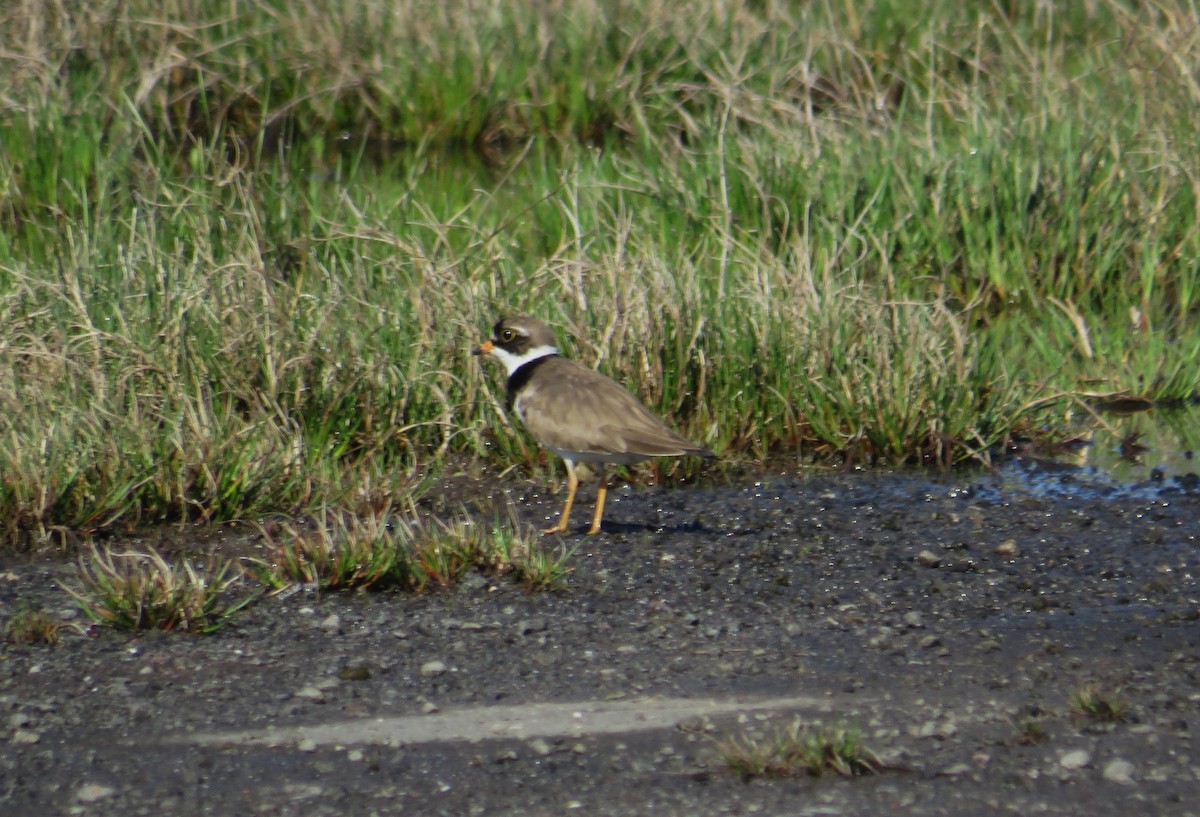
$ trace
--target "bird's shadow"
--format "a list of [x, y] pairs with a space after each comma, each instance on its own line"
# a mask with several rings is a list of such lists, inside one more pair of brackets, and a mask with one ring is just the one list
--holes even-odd
[[[714, 533], [713, 529], [696, 522], [688, 522], [671, 525], [613, 521], [605, 519], [601, 525], [600, 534], [634, 534], [647, 532], [667, 534], [705, 534]], [[588, 525], [573, 526], [567, 536], [587, 535]]]

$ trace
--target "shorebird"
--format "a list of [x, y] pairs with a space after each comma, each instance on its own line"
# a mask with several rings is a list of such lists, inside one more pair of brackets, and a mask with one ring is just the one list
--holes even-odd
[[629, 465], [654, 457], [683, 456], [714, 457], [709, 449], [693, 443], [669, 428], [621, 384], [575, 361], [560, 356], [553, 331], [543, 321], [526, 315], [500, 319], [493, 327], [492, 336], [472, 352], [498, 359], [507, 370], [507, 403], [538, 442], [565, 460], [569, 489], [558, 523], [542, 532], [563, 533], [568, 530], [570, 513], [579, 482], [576, 470], [576, 463], [600, 463], [600, 481], [593, 519], [587, 534], [599, 532], [608, 487], [603, 474], [608, 463]]

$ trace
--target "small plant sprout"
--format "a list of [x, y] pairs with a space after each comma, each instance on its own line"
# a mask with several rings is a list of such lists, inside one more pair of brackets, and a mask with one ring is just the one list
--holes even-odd
[[8, 640], [12, 643], [20, 645], [30, 645], [41, 644], [51, 646], [57, 645], [60, 638], [60, 632], [65, 625], [62, 620], [51, 615], [41, 608], [27, 603], [22, 605], [6, 624], [5, 629]]
[[1046, 741], [1049, 737], [1044, 718], [1031, 715], [1027, 715], [1020, 718], [1017, 723], [1018, 733], [1016, 743], [1024, 745], [1033, 745]]
[[254, 600], [255, 595], [231, 600], [227, 594], [242, 577], [231, 561], [210, 555], [199, 569], [184, 558], [172, 565], [157, 551], [115, 553], [105, 549], [91, 551], [89, 555], [80, 558], [78, 586], [64, 583], [63, 589], [73, 597], [85, 614], [95, 622], [129, 630], [159, 629], [209, 633], [225, 625], [233, 614]]
[[1090, 682], [1080, 686], [1069, 695], [1069, 702], [1072, 710], [1079, 715], [1100, 722], [1117, 722], [1127, 718], [1128, 706], [1121, 696], [1119, 688], [1108, 688], [1098, 682]]
[[563, 585], [567, 575], [574, 570], [569, 561], [576, 551], [576, 547], [568, 549], [561, 544], [556, 548], [551, 548], [542, 543], [544, 539], [535, 529], [531, 528], [523, 533], [498, 529], [494, 531], [495, 538], [512, 537], [525, 543], [518, 556], [513, 561], [514, 571], [528, 592], [536, 592], [554, 589]]

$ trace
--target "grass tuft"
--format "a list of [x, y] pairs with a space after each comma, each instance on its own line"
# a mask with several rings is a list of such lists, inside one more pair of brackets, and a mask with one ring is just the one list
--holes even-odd
[[507, 525], [496, 520], [487, 528], [465, 520], [454, 523], [446, 529], [447, 533], [470, 543], [468, 550], [473, 553], [476, 565], [482, 569], [500, 573], [510, 573], [530, 593], [560, 588], [572, 569], [569, 562], [577, 548], [568, 549], [561, 545], [555, 550], [543, 544], [544, 538], [532, 525], [522, 528], [514, 516]]
[[803, 726], [797, 721], [788, 728], [764, 737], [745, 734], [723, 738], [716, 743], [716, 751], [720, 762], [746, 780], [758, 777], [787, 777], [805, 774], [816, 776], [832, 773], [844, 776], [852, 776], [878, 773], [887, 767], [876, 754], [862, 744], [857, 731], [844, 728]]
[[1078, 715], [1097, 722], [1115, 723], [1125, 720], [1128, 715], [1128, 704], [1121, 696], [1119, 688], [1110, 688], [1098, 682], [1090, 682], [1082, 685], [1070, 693], [1068, 701], [1072, 711]]
[[41, 608], [24, 603], [5, 625], [5, 633], [10, 643], [21, 645], [41, 645], [54, 646], [59, 643], [62, 629], [66, 626], [62, 620], [51, 615]]
[[241, 574], [232, 562], [211, 555], [199, 569], [185, 559], [171, 565], [158, 551], [114, 553], [108, 549], [94, 550], [80, 558], [77, 584], [64, 583], [63, 588], [76, 602], [87, 616], [95, 622], [127, 630], [161, 629], [205, 633], [216, 631], [228, 623], [234, 614], [254, 600], [256, 596], [231, 597], [230, 591], [241, 581]]
[[386, 514], [353, 514], [333, 513], [325, 524], [311, 522], [306, 525], [283, 524], [278, 533], [268, 536], [270, 555], [268, 560], [251, 560], [251, 573], [274, 591], [298, 584], [333, 590], [376, 588], [406, 585], [410, 581], [409, 565], [404, 548], [407, 531], [386, 522]]
[[466, 518], [445, 522], [437, 520], [420, 527], [393, 516], [388, 509], [373, 514], [334, 513], [326, 524], [284, 525], [279, 534], [269, 537], [271, 553], [269, 560], [252, 560], [252, 572], [273, 591], [301, 583], [325, 590], [396, 589], [423, 592], [432, 587], [453, 587], [473, 568], [492, 575], [510, 574], [531, 593], [560, 587], [571, 568], [568, 562], [573, 552], [560, 549], [556, 554], [545, 547], [535, 531], [497, 522], [487, 529]]

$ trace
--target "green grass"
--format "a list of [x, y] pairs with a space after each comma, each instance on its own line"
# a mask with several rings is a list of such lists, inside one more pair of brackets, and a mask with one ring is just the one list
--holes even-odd
[[1121, 695], [1120, 689], [1106, 686], [1098, 682], [1090, 682], [1081, 685], [1069, 694], [1069, 704], [1072, 711], [1078, 715], [1098, 722], [1117, 722], [1125, 720], [1128, 715], [1128, 704]]
[[377, 508], [411, 498], [449, 455], [535, 467], [537, 448], [503, 413], [503, 379], [467, 356], [499, 314], [532, 311], [557, 326], [565, 350], [621, 380], [682, 431], [739, 465], [771, 456], [944, 465], [984, 458], [1011, 434], [1063, 429], [1081, 402], [1127, 395], [1179, 405], [1200, 396], [1200, 183], [1194, 135], [1200, 125], [1191, 6], [1181, 0], [1055, 4], [868, 3], [748, 4], [560, 0], [547, 4], [302, 1], [286, 7], [214, 2], [91, 4], [66, 15], [43, 3], [18, 0], [0, 13], [0, 467], [0, 536], [10, 547], [85, 540], [96, 532], [176, 519], [224, 520]]
[[95, 549], [80, 558], [76, 582], [63, 584], [63, 588], [93, 622], [125, 630], [155, 629], [204, 633], [211, 633], [226, 625], [232, 616], [255, 599], [256, 595], [235, 592], [243, 577], [233, 563], [220, 557], [211, 557], [198, 569], [183, 557], [173, 564], [157, 551], [114, 553], [108, 550]]
[[788, 777], [802, 775], [821, 776], [828, 773], [851, 776], [879, 773], [887, 766], [863, 743], [856, 731], [844, 728], [801, 726], [798, 722], [769, 736], [744, 734], [720, 739], [714, 748], [720, 763], [746, 780], [757, 777]]
[[325, 590], [398, 589], [419, 592], [456, 585], [469, 570], [477, 569], [489, 575], [510, 575], [531, 593], [559, 588], [570, 571], [569, 559], [573, 551], [547, 549], [534, 529], [522, 529], [514, 519], [507, 526], [495, 521], [490, 527], [482, 527], [465, 517], [449, 522], [433, 522], [423, 527], [412, 524], [384, 509], [373, 513], [332, 513], [327, 520], [314, 519], [300, 525], [284, 524], [277, 533], [268, 534], [269, 558], [252, 561], [251, 572], [266, 586], [276, 591], [299, 584]]

